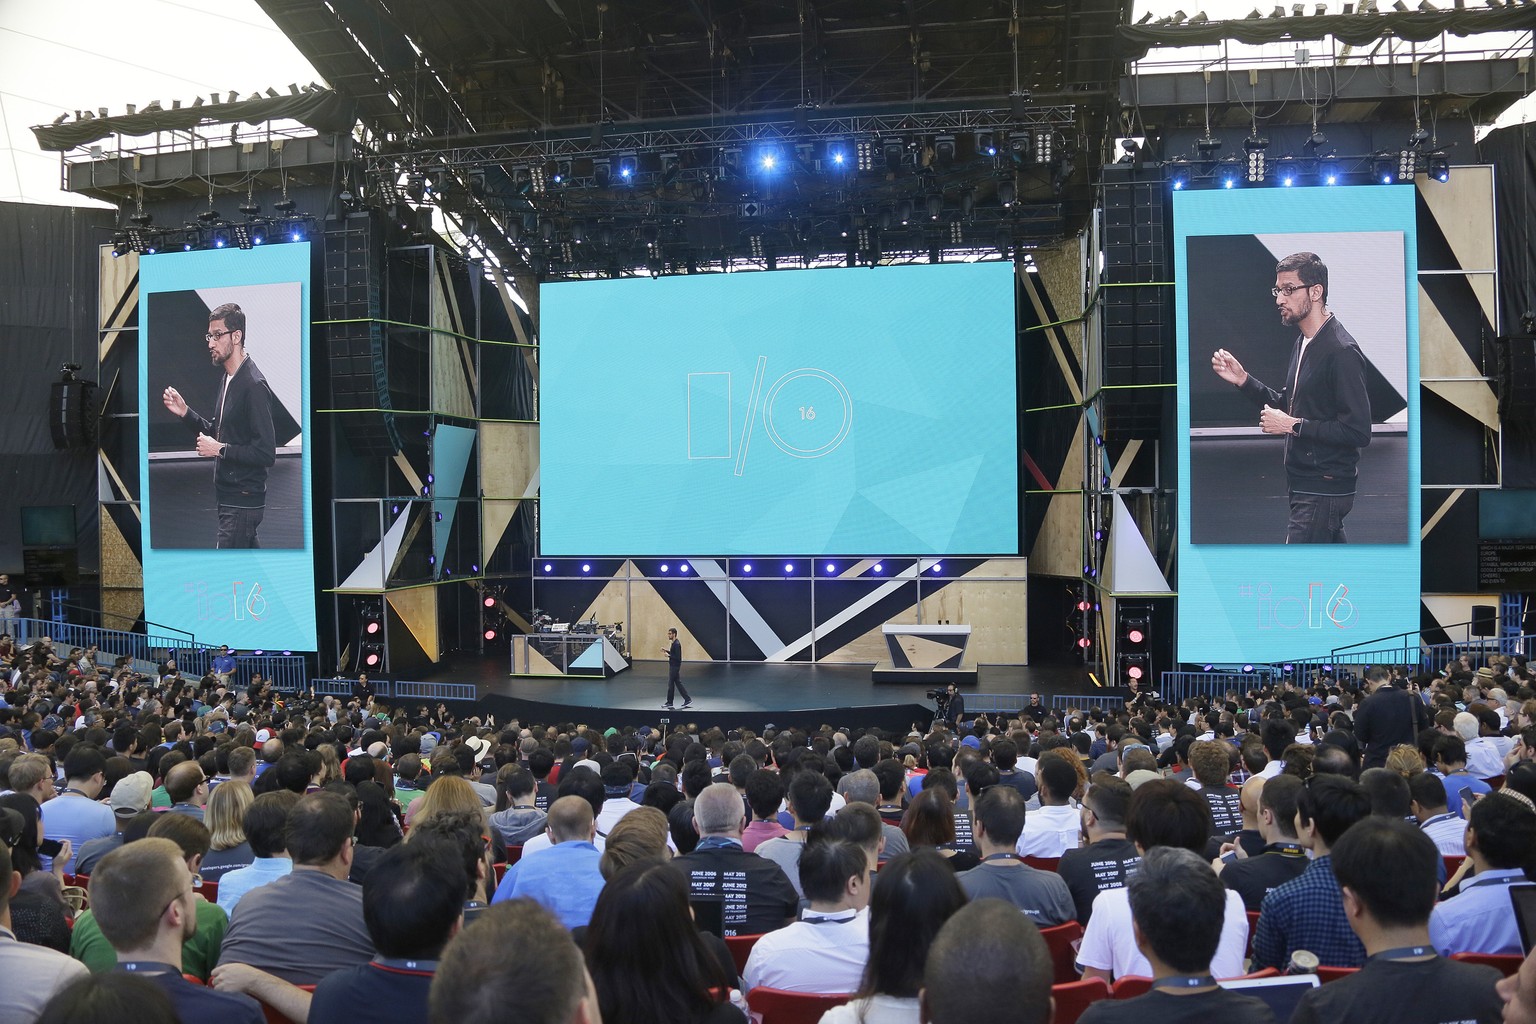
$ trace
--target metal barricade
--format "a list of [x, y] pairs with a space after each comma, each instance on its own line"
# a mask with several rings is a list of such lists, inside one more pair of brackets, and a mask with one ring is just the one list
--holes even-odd
[[1164, 671], [1159, 678], [1159, 691], [1164, 702], [1176, 705], [1191, 696], [1220, 696], [1232, 691], [1242, 693], [1267, 685], [1271, 672], [1240, 673], [1222, 672], [1190, 672]]
[[1077, 695], [1056, 695], [1051, 698], [1051, 709], [1056, 710], [1062, 710], [1070, 708], [1102, 708], [1106, 709], [1123, 707], [1125, 700], [1123, 696], [1116, 694], [1079, 694]]

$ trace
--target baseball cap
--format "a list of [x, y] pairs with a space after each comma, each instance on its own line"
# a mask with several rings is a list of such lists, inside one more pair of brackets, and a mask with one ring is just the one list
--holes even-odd
[[1125, 779], [1133, 791], [1148, 782], [1159, 781], [1164, 778], [1160, 773], [1145, 769], [1141, 769], [1132, 772]]
[[146, 810], [150, 807], [153, 788], [153, 779], [147, 771], [136, 771], [121, 779], [114, 785], [110, 799], [110, 805], [114, 813], [123, 817], [130, 817]]
[[572, 741], [571, 746], [573, 753], [581, 753], [587, 751], [590, 745], [587, 739], [583, 737], [578, 737]]
[[272, 739], [272, 733], [270, 729], [263, 728], [256, 732], [254, 738], [256, 743], [263, 744]]

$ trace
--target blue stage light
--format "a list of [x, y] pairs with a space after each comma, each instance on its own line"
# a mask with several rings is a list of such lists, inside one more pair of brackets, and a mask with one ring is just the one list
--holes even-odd
[[825, 564], [825, 572], [829, 575], [835, 573], [836, 569], [835, 564], [830, 562]]
[[222, 239], [215, 239], [215, 248], [221, 248], [225, 247], [226, 242]]
[[785, 563], [784, 568], [785, 574], [791, 574], [794, 568], [793, 563]]
[[1235, 175], [1227, 175], [1222, 180], [1222, 186], [1226, 189], [1231, 189], [1235, 187], [1236, 183], [1236, 179]]
[[873, 568], [874, 573], [883, 573], [883, 563], [876, 563]]
[[749, 563], [745, 563], [742, 568], [743, 573], [748, 574], [752, 573], [752, 565]]
[[1281, 178], [1281, 184], [1286, 187], [1291, 187], [1294, 183], [1294, 176], [1287, 174]]
[[1188, 187], [1191, 179], [1191, 166], [1185, 161], [1179, 160], [1173, 162], [1169, 170], [1171, 186], [1174, 190], [1182, 190]]
[[583, 563], [580, 570], [584, 573], [588, 573], [592, 570], [590, 564]]
[[684, 574], [688, 573], [689, 569], [688, 564], [680, 564], [679, 569], [680, 573]]
[[942, 563], [936, 563], [931, 567], [931, 571], [936, 574], [940, 573], [942, 569]]
[[836, 166], [841, 166], [845, 164], [846, 160], [846, 156], [844, 152], [840, 150], [834, 150], [831, 155], [831, 162]]
[[1254, 670], [1254, 664], [1246, 664], [1242, 666], [1242, 671], [1245, 673], [1252, 673]]
[[549, 563], [545, 563], [543, 566], [543, 571], [547, 574], [553, 572], [553, 566]]
[[662, 564], [660, 567], [660, 571], [663, 573], [668, 573], [671, 567], [667, 564]]
[[771, 171], [776, 167], [777, 161], [777, 157], [773, 152], [769, 151], [762, 154], [759, 160], [760, 167], [764, 170]]

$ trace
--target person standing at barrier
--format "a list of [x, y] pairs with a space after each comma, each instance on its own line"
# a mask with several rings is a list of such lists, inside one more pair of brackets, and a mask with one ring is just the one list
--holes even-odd
[[677, 630], [671, 627], [668, 631], [668, 642], [662, 649], [668, 659], [668, 689], [663, 707], [669, 710], [673, 708], [674, 700], [674, 690], [681, 693], [684, 702], [681, 708], [686, 709], [691, 706], [691, 697], [680, 679], [681, 647]]
[[20, 617], [21, 607], [20, 592], [11, 585], [9, 574], [0, 573], [0, 633], [7, 635], [14, 635], [14, 620]]
[[258, 548], [257, 530], [265, 513], [267, 474], [275, 462], [275, 436], [268, 383], [246, 351], [246, 315], [238, 304], [226, 303], [211, 310], [205, 338], [212, 363], [225, 371], [210, 420], [189, 407], [175, 387], [166, 387], [161, 395], [165, 408], [196, 433], [196, 451], [199, 456], [216, 460], [214, 479], [218, 520], [217, 549]]

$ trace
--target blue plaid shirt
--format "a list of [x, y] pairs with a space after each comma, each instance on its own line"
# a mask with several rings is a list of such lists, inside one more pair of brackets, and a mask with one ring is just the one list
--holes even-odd
[[1256, 971], [1268, 967], [1285, 970], [1294, 951], [1304, 949], [1317, 955], [1321, 964], [1326, 966], [1361, 967], [1367, 958], [1363, 946], [1348, 924], [1343, 909], [1340, 889], [1331, 871], [1331, 857], [1323, 856], [1313, 860], [1301, 875], [1271, 891], [1264, 898], [1252, 945], [1253, 961], [1250, 969]]

